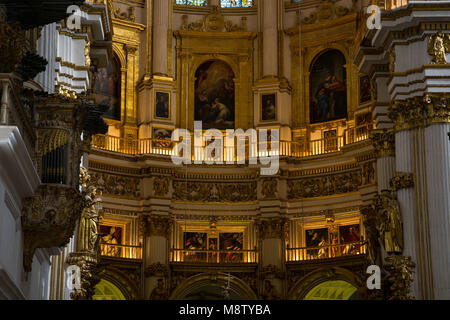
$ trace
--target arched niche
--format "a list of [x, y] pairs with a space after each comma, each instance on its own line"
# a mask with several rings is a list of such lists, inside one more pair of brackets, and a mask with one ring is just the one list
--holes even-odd
[[[177, 287], [171, 294], [170, 300], [224, 300], [223, 287], [227, 285], [228, 281], [228, 275], [224, 274], [200, 274], [191, 277], [185, 280], [177, 286]], [[230, 300], [256, 300], [258, 299], [256, 295], [253, 291], [245, 282], [238, 278], [232, 276], [230, 280]]]
[[93, 297], [93, 300], [126, 300], [125, 296], [119, 288], [111, 282], [104, 279], [101, 279], [99, 283], [95, 286], [95, 293]]
[[346, 60], [345, 55], [340, 51], [335, 49], [331, 49], [320, 53], [313, 60], [310, 65], [309, 72], [309, 120], [311, 124], [321, 123], [331, 121], [348, 118], [348, 100], [347, 77]]
[[106, 118], [119, 121], [121, 120], [121, 101], [122, 87], [121, 89], [122, 78], [121, 63], [118, 56], [114, 54], [112, 59], [108, 63], [106, 67], [98, 69], [95, 75], [95, 102], [98, 103], [107, 102], [110, 106], [109, 110], [103, 115]]
[[360, 278], [350, 271], [342, 268], [334, 267], [336, 268], [321, 268], [306, 275], [297, 281], [290, 290], [287, 297], [291, 300], [337, 300], [362, 299], [365, 294], [361, 288], [364, 288], [364, 283]]
[[194, 76], [194, 121], [202, 121], [203, 129], [217, 129], [222, 130], [235, 128], [236, 101], [235, 96], [235, 73], [230, 65], [226, 61], [216, 59], [206, 61], [197, 67]]

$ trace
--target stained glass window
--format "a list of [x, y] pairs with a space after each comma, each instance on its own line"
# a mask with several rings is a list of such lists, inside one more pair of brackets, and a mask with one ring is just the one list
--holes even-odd
[[221, 0], [221, 7], [249, 7], [253, 6], [253, 0]]
[[179, 5], [197, 6], [207, 6], [207, 0], [176, 0], [176, 4]]

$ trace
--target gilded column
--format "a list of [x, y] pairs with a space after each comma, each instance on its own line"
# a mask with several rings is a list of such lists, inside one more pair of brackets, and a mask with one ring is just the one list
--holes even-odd
[[395, 136], [393, 130], [384, 129], [382, 130], [373, 130], [370, 135], [375, 151], [377, 158], [377, 173], [378, 191], [380, 192], [389, 188], [389, 184], [390, 180], [394, 174], [395, 170]]
[[260, 270], [260, 297], [266, 300], [275, 300], [283, 298], [285, 295], [285, 285], [284, 281], [285, 269], [284, 271], [285, 262], [284, 245], [287, 234], [288, 220], [282, 217], [273, 217], [271, 218], [263, 218], [257, 221], [257, 226], [260, 248], [260, 259], [259, 263], [261, 267]]
[[164, 300], [168, 299], [168, 289], [169, 280], [168, 276], [169, 272], [169, 246], [168, 241], [171, 234], [172, 226], [173, 222], [171, 218], [166, 216], [154, 216], [144, 216], [141, 220], [141, 228], [143, 231], [145, 242], [144, 256], [145, 276], [145, 287], [144, 298], [154, 300]]

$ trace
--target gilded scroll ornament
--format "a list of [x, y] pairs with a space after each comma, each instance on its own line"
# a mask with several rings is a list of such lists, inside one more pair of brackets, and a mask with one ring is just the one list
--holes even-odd
[[395, 157], [395, 134], [393, 130], [384, 129], [382, 130], [372, 130], [369, 135], [369, 139], [370, 138], [374, 147], [377, 158], [388, 157]]
[[428, 53], [432, 58], [432, 63], [437, 64], [448, 64], [446, 56], [450, 51], [450, 35], [442, 32], [438, 32], [437, 34], [431, 35], [428, 41]]
[[385, 260], [384, 269], [389, 272], [388, 280], [390, 287], [389, 286], [388, 300], [410, 300], [414, 299], [411, 295], [411, 287], [413, 280], [412, 276], [415, 268], [415, 263], [411, 261], [411, 257], [405, 256], [391, 255], [393, 256], [386, 257]]
[[401, 189], [405, 189], [412, 188], [414, 187], [414, 183], [413, 174], [411, 173], [396, 173], [390, 181], [390, 185], [391, 189], [395, 192]]
[[403, 227], [401, 214], [399, 205], [397, 201], [395, 193], [388, 190], [383, 190], [380, 195], [376, 198], [375, 203], [378, 216], [378, 222], [377, 226], [380, 236], [381, 243], [383, 244], [385, 251], [389, 254], [399, 254], [403, 252]]
[[161, 277], [165, 278], [169, 275], [168, 274], [169, 271], [167, 266], [162, 264], [158, 262], [150, 265], [146, 268], [144, 273], [145, 275], [145, 277], [153, 277], [151, 276], [157, 277]]
[[91, 300], [95, 292], [95, 287], [100, 281], [100, 277], [97, 275], [100, 273], [100, 269], [98, 265], [98, 259], [96, 253], [88, 252], [74, 252], [69, 255], [66, 262], [69, 265], [77, 266], [80, 268], [80, 272], [81, 284], [79, 288], [74, 290], [70, 295], [71, 299], [76, 300]]
[[0, 65], [0, 73], [8, 73], [13, 72], [22, 59], [25, 54], [25, 40], [22, 34], [22, 31], [19, 24], [15, 24], [11, 25], [1, 21], [0, 26], [0, 61], [3, 61]]
[[42, 248], [63, 247], [68, 243], [73, 234], [76, 224], [80, 217], [84, 204], [83, 196], [74, 188], [63, 185], [40, 185], [33, 196], [24, 200], [22, 212], [22, 222], [24, 238], [24, 255], [23, 262], [25, 271], [30, 272], [34, 255], [36, 248]]
[[426, 117], [427, 125], [438, 123], [450, 123], [450, 94], [445, 94], [439, 93], [441, 94], [426, 94], [423, 100], [425, 113], [426, 113]]
[[122, 9], [118, 7], [114, 8], [113, 15], [114, 13], [114, 18], [131, 21], [131, 22], [135, 22], [135, 8], [131, 6], [130, 6], [126, 12], [122, 12], [121, 10]]

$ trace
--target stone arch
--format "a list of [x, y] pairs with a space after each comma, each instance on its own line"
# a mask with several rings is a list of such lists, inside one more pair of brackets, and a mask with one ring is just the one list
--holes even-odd
[[[362, 289], [364, 284], [360, 278], [352, 272], [346, 269], [336, 267], [334, 268], [321, 268], [315, 271], [309, 273], [297, 281], [288, 293], [288, 299], [293, 300], [304, 300], [314, 289], [318, 288], [318, 286], [326, 284], [335, 285], [339, 282], [346, 283], [355, 288], [354, 292], [352, 295], [353, 297], [362, 298], [364, 294]], [[338, 299], [337, 295], [335, 298]]]
[[[223, 298], [221, 295], [222, 289], [221, 287], [227, 284], [227, 279], [228, 275], [223, 273], [211, 274], [202, 273], [189, 278], [180, 283], [170, 296], [170, 300], [222, 300]], [[250, 288], [246, 282], [234, 276], [233, 275], [230, 281], [231, 292], [230, 296], [231, 300], [257, 300], [258, 298], [254, 291]]]
[[101, 272], [100, 271], [99, 278], [109, 282], [113, 285], [118, 288], [125, 298], [125, 300], [137, 300], [140, 298], [139, 291], [135, 284], [131, 281], [125, 273], [115, 268], [111, 267], [108, 267]]

